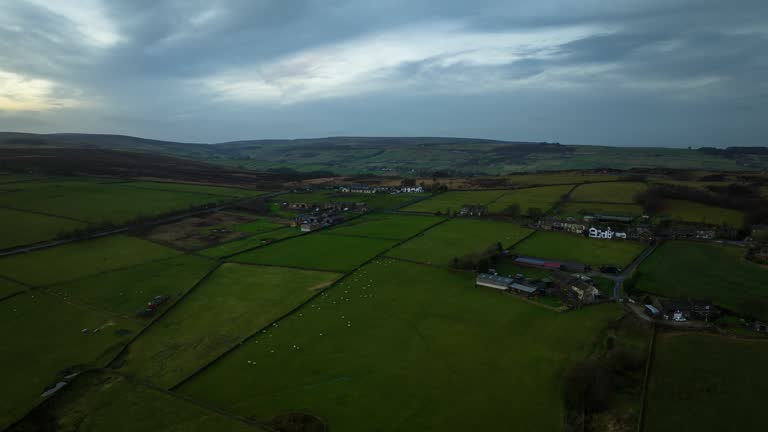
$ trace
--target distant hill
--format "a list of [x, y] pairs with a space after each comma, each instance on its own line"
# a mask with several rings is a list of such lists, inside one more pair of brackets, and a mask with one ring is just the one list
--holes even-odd
[[422, 176], [438, 173], [442, 175], [501, 175], [510, 173], [555, 170], [610, 168], [619, 169], [652, 168], [702, 169], [735, 171], [768, 169], [768, 150], [764, 147], [733, 147], [726, 149], [710, 149], [636, 148], [575, 145], [540, 142], [514, 142], [484, 139], [445, 137], [333, 137], [302, 139], [275, 139], [247, 140], [218, 143], [187, 143], [156, 140], [120, 135], [90, 134], [40, 134], [0, 132], [0, 148], [93, 148], [158, 154], [213, 163], [239, 169], [284, 174], [299, 173], [319, 175], [353, 175], [364, 174]]

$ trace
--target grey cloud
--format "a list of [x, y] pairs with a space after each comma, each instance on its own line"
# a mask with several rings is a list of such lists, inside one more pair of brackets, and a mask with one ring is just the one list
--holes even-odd
[[[708, 145], [763, 144], [768, 130], [766, 100], [768, 96], [768, 4], [761, 0], [741, 0], [727, 4], [718, 0], [571, 1], [563, 0], [486, 1], [268, 0], [203, 1], [167, 0], [105, 1], [106, 13], [123, 39], [106, 49], [88, 45], [77, 27], [68, 19], [22, 0], [10, 0], [0, 5], [0, 70], [59, 82], [52, 96], [69, 98], [80, 95], [96, 102], [91, 106], [0, 116], [0, 128], [39, 131], [83, 131], [123, 133], [189, 141], [219, 141], [243, 138], [331, 135], [341, 130], [354, 134], [456, 135], [606, 144]], [[406, 61], [394, 68], [393, 80], [418, 82], [418, 87], [355, 95], [289, 104], [230, 102], [209, 98], [191, 82], [221, 71], [272, 62], [297, 52], [344, 43], [373, 34], [411, 29], [447, 21], [457, 24], [457, 29], [483, 33], [565, 28], [578, 25], [595, 26], [601, 32], [553, 48], [553, 57], [533, 50], [506, 64], [480, 65], [441, 62], [439, 56]], [[611, 74], [574, 76], [579, 89], [506, 89], [473, 93], [445, 88], [445, 77], [460, 77], [463, 85], [542, 78], [562, 68], [583, 69], [611, 65]], [[718, 81], [700, 87], [669, 90], [664, 83], [716, 77]]]

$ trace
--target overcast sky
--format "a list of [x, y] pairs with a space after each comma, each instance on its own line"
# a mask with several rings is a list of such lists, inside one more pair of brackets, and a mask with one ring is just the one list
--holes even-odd
[[768, 145], [768, 0], [257, 0], [0, 0], [0, 131], [116, 133], [191, 142], [213, 142], [253, 138], [288, 138], [344, 135], [455, 136], [610, 145], [699, 146]]

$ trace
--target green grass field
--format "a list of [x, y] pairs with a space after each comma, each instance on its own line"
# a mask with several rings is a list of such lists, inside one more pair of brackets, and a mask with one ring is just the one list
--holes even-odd
[[618, 216], [633, 216], [638, 217], [643, 214], [643, 210], [642, 206], [634, 204], [589, 203], [587, 202], [565, 202], [559, 209], [559, 213], [563, 215], [576, 217], [587, 214], [615, 215]]
[[243, 263], [261, 264], [336, 271], [343, 272], [351, 270], [395, 244], [395, 241], [379, 239], [341, 236], [322, 233], [316, 233], [284, 241], [235, 256], [231, 260]]
[[408, 238], [443, 220], [442, 218], [431, 216], [424, 216], [402, 215], [387, 213], [369, 214], [368, 215], [354, 219], [327, 231], [328, 234], [343, 235], [351, 235], [394, 240], [403, 240]]
[[529, 234], [531, 230], [512, 223], [482, 220], [467, 218], [457, 218], [429, 230], [423, 234], [392, 250], [387, 255], [394, 257], [443, 266], [448, 266], [453, 258], [482, 251], [500, 242], [505, 247], [510, 246]]
[[738, 339], [706, 334], [662, 334], [656, 338], [655, 354], [648, 389], [644, 431], [658, 432], [690, 430], [703, 432], [728, 431], [756, 432], [765, 430], [765, 396], [768, 392], [768, 372], [765, 367], [768, 362], [768, 340]]
[[588, 182], [605, 182], [619, 180], [621, 177], [613, 175], [589, 174], [574, 172], [571, 173], [566, 172], [562, 173], [526, 174], [506, 176], [511, 184], [530, 185], [566, 184], [578, 184]]
[[449, 210], [452, 212], [458, 212], [464, 204], [481, 205], [485, 205], [489, 204], [506, 192], [499, 190], [492, 191], [452, 191], [439, 194], [427, 199], [403, 208], [402, 211], [408, 211], [430, 213], [442, 212], [444, 213]]
[[208, 272], [216, 263], [212, 260], [192, 255], [184, 255], [164, 260], [156, 261], [96, 275], [48, 288], [50, 293], [116, 314], [133, 318], [137, 312], [145, 308], [148, 301], [159, 295], [170, 295], [167, 305], [172, 304]]
[[592, 202], [623, 203], [633, 203], [635, 195], [646, 190], [647, 184], [636, 182], [611, 182], [609, 183], [601, 183], [585, 184], [578, 187], [574, 190], [571, 196], [571, 200], [575, 201]]
[[167, 258], [180, 254], [179, 252], [140, 239], [119, 235], [67, 244], [54, 248], [0, 258], [0, 276], [5, 276], [35, 286], [47, 285], [69, 281], [102, 272], [138, 264], [149, 261]]
[[671, 298], [686, 298], [707, 299], [732, 311], [753, 316], [757, 318], [768, 319], [768, 292], [765, 285], [768, 280], [768, 270], [743, 259], [744, 250], [739, 247], [697, 242], [669, 241], [662, 245], [638, 267], [637, 288], [643, 291]]
[[490, 213], [499, 213], [503, 211], [513, 204], [519, 205], [522, 213], [526, 213], [529, 208], [538, 208], [545, 212], [551, 209], [560, 199], [563, 195], [568, 193], [572, 186], [569, 185], [565, 186], [555, 186], [530, 188], [507, 192], [487, 207]]
[[59, 234], [71, 232], [80, 228], [87, 227], [86, 223], [55, 217], [32, 213], [0, 208], [0, 249], [8, 248], [45, 241], [55, 238]]
[[637, 242], [621, 240], [610, 240], [592, 239], [581, 236], [553, 232], [539, 231], [516, 246], [513, 251], [517, 254], [557, 260], [576, 262], [594, 266], [605, 265], [613, 265], [624, 267], [630, 264], [636, 256], [644, 250], [645, 245]]
[[474, 276], [382, 258], [365, 267], [271, 329], [236, 350], [181, 387], [177, 391], [247, 416], [263, 419], [299, 409], [325, 419], [332, 431], [427, 430], [451, 431], [496, 430], [501, 425], [513, 425], [515, 431], [555, 431], [563, 428], [560, 376], [567, 365], [590, 354], [602, 328], [622, 314], [617, 305], [604, 305], [566, 314], [552, 312], [490, 289], [474, 288]]
[[[40, 400], [40, 395], [46, 387], [52, 384], [70, 367], [103, 366], [140, 327], [139, 323], [70, 304], [58, 298], [42, 292], [29, 292], [0, 302], [0, 334], [4, 335], [0, 348], [0, 368], [2, 375], [4, 396], [0, 405], [0, 429], [21, 416]], [[81, 329], [90, 329], [85, 333], [81, 333]], [[96, 334], [91, 330], [100, 329]]]
[[10, 280], [4, 279], [0, 277], [0, 299], [4, 298], [15, 293], [26, 290], [24, 286]]
[[78, 377], [76, 381], [62, 390], [60, 395], [37, 410], [34, 415], [8, 432], [21, 432], [33, 430], [47, 430], [93, 432], [109, 431], [118, 432], [149, 431], [168, 432], [176, 431], [205, 432], [217, 430], [242, 432], [249, 431], [264, 431], [259, 428], [206, 409], [182, 399], [134, 382], [118, 375], [91, 372]]
[[657, 219], [668, 219], [687, 222], [712, 224], [717, 225], [727, 225], [735, 227], [742, 227], [744, 224], [744, 213], [737, 210], [711, 206], [690, 201], [676, 200], [665, 200], [662, 209], [657, 215]]
[[267, 219], [258, 219], [253, 221], [235, 226], [234, 230], [247, 233], [254, 234], [258, 234], [262, 233], [276, 230], [287, 226], [285, 224], [277, 223], [271, 220]]
[[293, 228], [289, 227], [253, 235], [243, 239], [220, 244], [216, 246], [196, 252], [202, 255], [214, 258], [220, 258], [225, 256], [239, 253], [252, 248], [261, 247], [280, 239], [292, 237], [302, 234], [298, 228]]
[[[101, 183], [92, 179], [79, 179], [77, 180], [45, 180], [11, 184], [3, 187], [6, 192], [0, 194], [0, 207], [44, 213], [50, 215], [70, 218], [89, 223], [124, 223], [141, 216], [149, 216], [186, 209], [190, 207], [231, 200], [232, 197], [204, 193], [135, 187], [130, 183]], [[186, 189], [193, 186], [184, 185]]]
[[310, 297], [317, 291], [339, 278], [340, 274], [271, 267], [252, 266], [228, 263], [221, 267], [165, 315], [157, 321], [129, 348], [121, 371], [137, 375], [163, 387], [170, 387], [186, 377], [231, 347]]
[[216, 195], [234, 198], [239, 198], [254, 197], [263, 194], [263, 192], [240, 188], [190, 184], [159, 182], [151, 182], [138, 181], [134, 182], [126, 183], [127, 186], [139, 188], [170, 191], [174, 192], [195, 193], [199, 194]]

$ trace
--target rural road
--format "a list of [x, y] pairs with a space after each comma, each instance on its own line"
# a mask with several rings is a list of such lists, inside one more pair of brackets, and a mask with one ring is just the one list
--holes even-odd
[[661, 242], [656, 241], [645, 249], [640, 255], [635, 258], [629, 266], [622, 270], [621, 274], [615, 275], [609, 275], [601, 273], [599, 274], [600, 276], [614, 281], [613, 294], [613, 299], [619, 299], [621, 286], [624, 280], [631, 276], [636, 269], [658, 246]]

